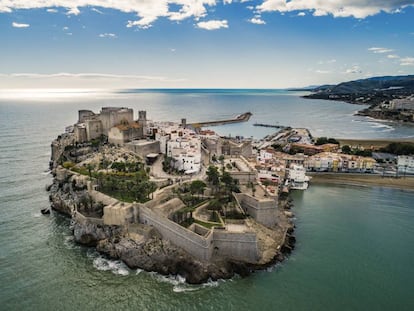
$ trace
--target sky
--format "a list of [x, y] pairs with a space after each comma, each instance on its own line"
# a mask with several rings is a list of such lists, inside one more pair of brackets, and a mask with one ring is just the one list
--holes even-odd
[[414, 0], [223, 0], [0, 0], [0, 89], [57, 88], [280, 88], [339, 83], [373, 76], [414, 74]]

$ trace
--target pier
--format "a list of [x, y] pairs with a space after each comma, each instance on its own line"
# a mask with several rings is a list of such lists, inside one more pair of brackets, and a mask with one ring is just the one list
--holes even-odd
[[194, 128], [198, 128], [210, 126], [216, 126], [234, 123], [247, 122], [253, 114], [250, 112], [245, 112], [245, 113], [239, 115], [234, 118], [221, 120], [211, 121], [201, 122], [191, 123], [187, 124], [190, 125], [194, 127]]
[[270, 128], [286, 128], [286, 126], [278, 125], [267, 124], [259, 123], [254, 123], [253, 126], [267, 127]]

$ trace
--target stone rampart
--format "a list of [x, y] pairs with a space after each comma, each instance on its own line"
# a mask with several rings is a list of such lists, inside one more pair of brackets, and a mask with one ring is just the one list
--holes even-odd
[[115, 204], [119, 201], [114, 198], [103, 193], [95, 190], [91, 190], [90, 189], [89, 194], [94, 201], [103, 203], [105, 205], [111, 205]]
[[213, 228], [213, 234], [214, 256], [217, 256], [254, 263], [258, 262], [259, 258], [259, 255], [257, 243], [256, 234], [252, 232], [229, 232], [221, 229]]
[[88, 217], [85, 216], [79, 212], [75, 211], [73, 216], [74, 218], [78, 223], [85, 224], [89, 223], [97, 225], [103, 225], [104, 223], [103, 219], [100, 218]]
[[266, 226], [270, 227], [274, 226], [277, 222], [277, 202], [272, 199], [260, 199], [256, 198], [244, 193], [234, 194], [238, 203], [239, 203], [241, 207], [245, 212], [251, 216], [258, 222]]
[[142, 205], [139, 207], [139, 218], [141, 223], [154, 226], [159, 231], [163, 238], [170, 241], [179, 247], [183, 248], [187, 252], [200, 260], [207, 261], [211, 258], [212, 252], [212, 246], [211, 248], [213, 234], [208, 234], [205, 238], [199, 235], [154, 212]]
[[238, 180], [240, 184], [246, 184], [257, 179], [257, 173], [253, 172], [237, 172], [229, 171], [230, 176], [234, 179], [236, 179]]

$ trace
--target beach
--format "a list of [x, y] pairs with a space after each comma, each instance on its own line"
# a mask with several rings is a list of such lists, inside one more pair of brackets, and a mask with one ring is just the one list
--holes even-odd
[[373, 148], [375, 149], [382, 148], [392, 143], [414, 143], [414, 138], [394, 138], [362, 139], [342, 138], [338, 139], [338, 140], [341, 146], [345, 145], [362, 147], [365, 148]]
[[368, 174], [360, 174], [338, 173], [308, 173], [312, 178], [310, 182], [312, 184], [339, 184], [361, 186], [375, 186], [384, 187], [414, 191], [414, 176], [401, 176], [397, 178], [388, 176], [384, 177], [380, 175]]

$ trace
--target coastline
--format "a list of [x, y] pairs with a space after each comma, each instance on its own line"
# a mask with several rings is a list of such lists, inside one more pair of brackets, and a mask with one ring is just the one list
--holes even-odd
[[375, 186], [382, 187], [397, 189], [408, 191], [414, 191], [414, 176], [402, 176], [398, 178], [392, 177], [383, 177], [379, 175], [360, 174], [338, 173], [307, 173], [312, 176], [311, 183], [318, 184], [324, 184], [328, 183], [330, 184], [347, 185], [358, 186], [371, 187]]
[[365, 148], [369, 148], [374, 147], [379, 148], [384, 147], [391, 143], [397, 143], [395, 142], [404, 143], [414, 143], [414, 138], [410, 138], [409, 137], [405, 138], [382, 138], [364, 139], [342, 138], [338, 138], [337, 140], [339, 141], [341, 146], [345, 145], [349, 145], [353, 146], [357, 145]]

